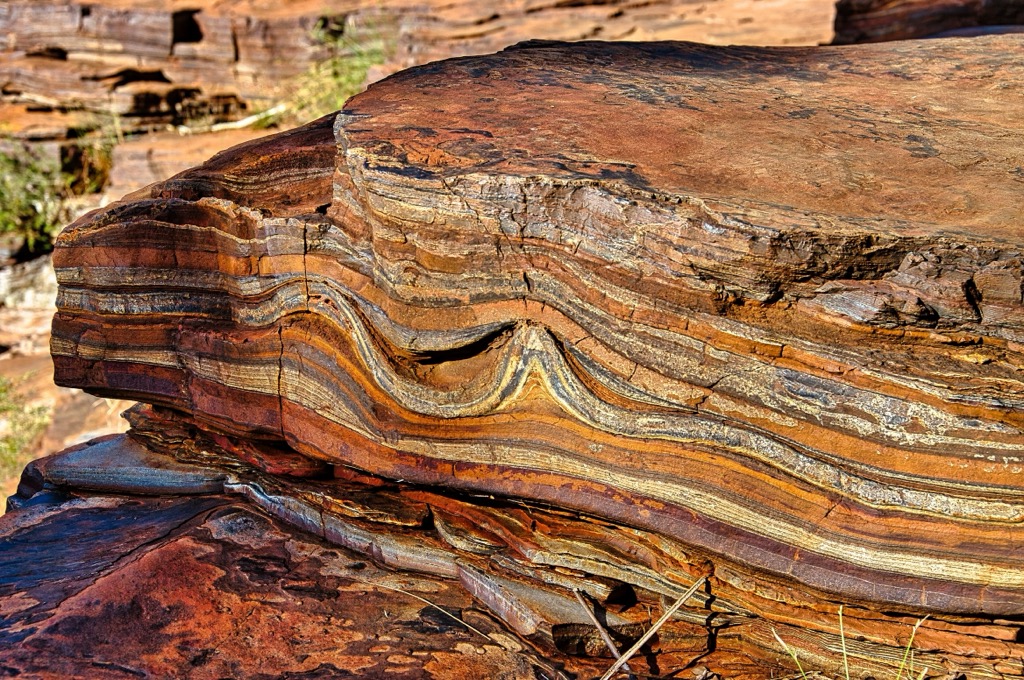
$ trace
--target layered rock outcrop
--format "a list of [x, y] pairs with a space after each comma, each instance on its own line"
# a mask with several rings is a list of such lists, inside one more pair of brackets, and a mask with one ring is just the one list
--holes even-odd
[[[602, 583], [668, 596], [707, 576], [708, 589], [684, 617], [708, 627], [712, 613], [739, 627], [766, 653], [772, 625], [804, 620], [801, 644], [827, 661], [839, 649], [834, 605], [848, 603], [865, 663], [882, 666], [899, 653], [906, 624], [927, 613], [918, 660], [977, 678], [1019, 674], [1024, 593], [1019, 557], [1024, 511], [1022, 412], [1024, 327], [1019, 199], [1024, 148], [1019, 74], [1012, 66], [1024, 38], [1003, 37], [819, 49], [715, 48], [690, 44], [526, 43], [498, 54], [432, 64], [395, 75], [356, 97], [336, 116], [220, 154], [206, 164], [77, 222], [61, 235], [54, 258], [61, 289], [51, 348], [61, 384], [156, 405], [136, 416], [135, 436], [150, 448], [213, 465], [234, 458], [263, 475], [255, 490], [226, 485], [278, 515], [330, 537], [328, 517], [345, 502], [327, 502], [323, 490], [294, 499], [304, 477], [371, 475], [425, 488], [441, 544], [406, 560], [392, 543], [346, 538], [392, 566], [424, 568], [497, 602], [508, 574], [556, 587], [544, 564]], [[510, 550], [509, 521], [543, 532], [536, 504], [552, 507], [564, 528]], [[523, 516], [499, 521], [481, 495], [528, 504]], [[552, 630], [505, 606], [522, 635]], [[489, 556], [468, 566], [446, 554]]]
[[[6, 674], [40, 678], [85, 677], [106, 680], [126, 677], [253, 678], [297, 677], [424, 678], [483, 678], [532, 679], [541, 674], [564, 678], [490, 614], [456, 582], [388, 570], [355, 553], [273, 519], [239, 499], [213, 493], [219, 480], [206, 469], [190, 475], [186, 465], [162, 466], [164, 477], [177, 476], [176, 495], [148, 496], [123, 485], [132, 471], [134, 447], [125, 447], [107, 459], [107, 472], [121, 464], [121, 495], [39, 491], [28, 506], [4, 517], [0, 543], [3, 576], [0, 598], [7, 605], [0, 619], [0, 655]], [[74, 452], [47, 461], [48, 471], [66, 482]], [[579, 659], [576, 667], [595, 675], [604, 659]], [[110, 441], [94, 443], [86, 452], [109, 447]], [[354, 512], [363, 507], [358, 498], [347, 501]]]
[[697, 39], [710, 42], [805, 44], [829, 40], [831, 0], [801, 0], [781, 8], [764, 10], [749, 3], [715, 0], [698, 3], [664, 0], [638, 5], [623, 0], [543, 3], [508, 0], [498, 3], [340, 0], [276, 2], [240, 0], [221, 2], [168, 0], [83, 2], [14, 0], [0, 8], [0, 84], [4, 98], [60, 111], [80, 109], [123, 116], [126, 127], [196, 119], [232, 119], [290, 96], [294, 78], [340, 49], [357, 56], [373, 53], [382, 73], [441, 58], [490, 52], [527, 38], [574, 39]]
[[[210, 115], [233, 116], [250, 104], [272, 99], [289, 78], [302, 73], [314, 60], [326, 58], [327, 47], [312, 34], [319, 20], [331, 20], [334, 13], [322, 14], [323, 3], [290, 3], [286, 9], [275, 3], [189, 3], [155, 0], [140, 3], [116, 0], [98, 3], [16, 1], [6, 4], [0, 17], [3, 93], [57, 108], [82, 108], [102, 112], [161, 120]], [[335, 3], [339, 18], [354, 14], [352, 22], [335, 28], [348, 30], [355, 44], [365, 31], [377, 31], [366, 17], [374, 3]]]
[[[102, 192], [91, 206], [110, 201], [200, 163], [216, 151], [260, 135], [258, 130], [207, 131], [248, 121], [283, 119], [289, 126], [332, 110], [363, 84], [406, 67], [448, 57], [488, 53], [528, 38], [637, 40], [680, 39], [720, 44], [815, 44], [831, 40], [832, 0], [795, 0], [769, 4], [744, 0], [659, 0], [640, 4], [619, 0], [552, 2], [509, 0], [498, 3], [392, 0], [373, 2], [346, 0], [273, 2], [240, 0], [183, 2], [170, 0], [74, 2], [62, 0], [15, 0], [0, 7], [0, 138], [12, 136], [31, 141], [40, 151], [72, 175], [92, 174], [83, 188]], [[328, 60], [336, 81], [315, 84], [314, 71]], [[336, 103], [308, 104], [318, 93], [342, 88]]]

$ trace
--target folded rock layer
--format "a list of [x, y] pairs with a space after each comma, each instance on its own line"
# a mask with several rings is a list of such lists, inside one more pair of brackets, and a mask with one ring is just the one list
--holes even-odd
[[199, 426], [223, 435], [284, 443], [305, 456], [409, 482], [542, 502], [664, 534], [741, 573], [806, 589], [807, 597], [982, 622], [1021, 616], [1024, 574], [1019, 565], [1024, 499], [1022, 262], [1019, 201], [1024, 161], [1022, 78], [1014, 62], [1024, 38], [1004, 35], [972, 39], [813, 49], [716, 48], [684, 43], [526, 43], [494, 55], [439, 62], [400, 73], [355, 96], [337, 116], [220, 154], [202, 166], [76, 222], [60, 236], [54, 258], [61, 289], [51, 345], [59, 384], [185, 411]]
[[[707, 561], [687, 547], [661, 535], [519, 500], [481, 499], [342, 471], [336, 478], [287, 477], [253, 467], [251, 453], [269, 454], [273, 448], [197, 430], [184, 414], [140, 404], [125, 414], [133, 426], [129, 435], [103, 437], [30, 464], [0, 528], [4, 582], [0, 602], [9, 613], [0, 619], [0, 639], [14, 643], [0, 647], [4, 668], [45, 674], [84, 668], [131, 668], [139, 675], [166, 675], [165, 664], [198, 648], [197, 634], [216, 652], [201, 673], [247, 675], [244, 669], [315, 667], [330, 649], [330, 663], [361, 677], [498, 677], [595, 678], [613, 663], [586, 611], [595, 610], [620, 649], [631, 646], [669, 603], [685, 595], [684, 583], [700, 587], [630, 665], [636, 677], [673, 677], [679, 673], [746, 680], [789, 676], [797, 671], [776, 640], [776, 634], [809, 667], [841, 678], [839, 650], [848, 646], [856, 677], [890, 677], [907, 647], [906, 634], [914, 627], [914, 669], [929, 669], [928, 677], [1019, 677], [1022, 669], [1015, 627], [933, 618], [922, 621], [847, 605], [839, 627], [835, 607], [810, 602], [805, 590], [751, 580], [717, 560], [709, 583]], [[395, 612], [426, 600], [445, 609], [423, 608], [465, 633], [453, 639], [435, 626], [411, 624]], [[195, 582], [197, 570], [162, 549], [176, 543], [190, 562], [218, 561], [213, 583]], [[267, 621], [290, 621], [302, 611], [318, 634], [295, 639]], [[182, 517], [175, 508], [222, 516], [226, 505], [239, 520], [210, 524]], [[263, 550], [275, 535], [295, 549], [270, 560]], [[484, 672], [451, 661], [484, 661], [485, 649], [502, 668]], [[249, 615], [233, 606], [239, 585], [247, 584]], [[42, 560], [17, 559], [35, 546], [49, 546]], [[168, 593], [174, 594], [155, 612], [147, 593]], [[182, 523], [206, 535], [203, 541], [183, 540]], [[364, 600], [382, 589], [394, 598], [365, 607]], [[135, 573], [132, 566], [148, 562], [162, 569]], [[53, 535], [77, 536], [54, 550]], [[363, 600], [347, 595], [346, 581], [360, 590]], [[435, 656], [449, 657], [442, 670], [429, 661]], [[400, 656], [382, 645], [385, 641], [408, 651]], [[134, 625], [119, 625], [130, 606]], [[77, 620], [71, 641], [64, 621]], [[133, 538], [151, 538], [141, 547]]]

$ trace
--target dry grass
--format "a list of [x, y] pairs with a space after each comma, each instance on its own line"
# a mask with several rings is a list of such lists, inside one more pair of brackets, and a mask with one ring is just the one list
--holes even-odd
[[[913, 627], [909, 638], [902, 655], [901, 661], [893, 680], [924, 680], [928, 673], [929, 668], [923, 668], [918, 675], [914, 676], [913, 659], [913, 643], [918, 630], [927, 618], [927, 615], [917, 621]], [[798, 676], [801, 680], [808, 680], [810, 677], [803, 667], [796, 653], [781, 637], [776, 630], [772, 629], [772, 634], [784, 652], [786, 652], [794, 662], [797, 668]], [[844, 676], [843, 680], [850, 680], [849, 659], [846, 646], [845, 628], [843, 618], [843, 609], [841, 605], [838, 611]], [[818, 673], [814, 675], [821, 677]]]
[[259, 127], [282, 124], [302, 124], [342, 108], [347, 100], [364, 89], [370, 69], [383, 63], [394, 50], [394, 46], [381, 31], [363, 31], [356, 37], [350, 37], [349, 32], [322, 22], [313, 30], [312, 40], [326, 48], [329, 57], [313, 66], [293, 83], [290, 95], [266, 111], [251, 117], [254, 126]]
[[66, 205], [67, 181], [56, 161], [20, 143], [13, 142], [0, 149], [0, 236], [11, 235], [24, 239], [29, 250], [46, 250], [62, 224], [68, 216]]

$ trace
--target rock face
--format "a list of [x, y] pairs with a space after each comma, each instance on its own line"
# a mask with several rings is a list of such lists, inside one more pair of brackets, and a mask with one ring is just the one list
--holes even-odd
[[[395, 75], [356, 97], [336, 116], [220, 154], [204, 165], [79, 221], [61, 235], [54, 258], [60, 289], [51, 345], [58, 383], [157, 405], [135, 424], [150, 447], [195, 440], [282, 480], [357, 470], [454, 494], [494, 496], [597, 517], [572, 526], [632, 528], [648, 543], [674, 546], [654, 570], [680, 591], [703, 574], [721, 612], [759, 622], [763, 647], [772, 645], [765, 622], [805, 621], [837, 650], [835, 602], [855, 606], [861, 633], [886, 649], [864, 647], [863, 657], [881, 665], [907, 642], [879, 612], [897, 612], [903, 624], [928, 613], [921, 639], [935, 666], [995, 678], [1020, 674], [1024, 574], [1019, 565], [1024, 499], [1022, 262], [1019, 201], [1024, 150], [1020, 72], [1014, 68], [1024, 37], [1001, 37], [817, 49], [715, 48], [690, 44], [527, 43], [494, 55], [431, 64]], [[447, 531], [458, 549], [502, 552], [489, 524], [465, 508]], [[324, 515], [278, 499], [281, 514], [326, 536]], [[610, 577], [585, 560], [569, 561], [574, 574]], [[436, 567], [471, 590], [476, 581], [453, 567]], [[590, 546], [626, 545], [608, 535], [577, 539]], [[706, 599], [690, 615], [708, 617]]]
[[[231, 119], [287, 96], [291, 80], [331, 54], [330, 41], [337, 40], [352, 54], [379, 49], [382, 73], [444, 57], [486, 53], [530, 37], [570, 40], [598, 37], [610, 39], [697, 39], [713, 42], [811, 44], [831, 38], [832, 0], [800, 0], [765, 9], [746, 0], [658, 0], [640, 5], [625, 0], [540, 3], [518, 0], [495, 3], [399, 0], [293, 0], [285, 4], [263, 0], [229, 0], [225, 2], [165, 0], [101, 0], [97, 2], [13, 0], [0, 7], [0, 84], [4, 98], [33, 105], [37, 109], [69, 110], [80, 109], [122, 116], [121, 125], [131, 127], [202, 118]], [[52, 117], [41, 115], [39, 125], [53, 124]]]
[[[86, 193], [83, 206], [95, 207], [196, 165], [217, 151], [261, 134], [237, 129], [208, 135], [207, 130], [282, 116], [288, 125], [326, 113], [362, 85], [409, 66], [447, 57], [488, 53], [528, 38], [571, 40], [599, 37], [613, 40], [680, 39], [722, 44], [817, 44], [832, 39], [832, 0], [791, 0], [767, 3], [750, 0], [655, 0], [638, 4], [629, 0], [575, 0], [571, 2], [522, 0], [483, 3], [469, 0], [290, 0], [284, 4], [267, 0], [89, 0], [13, 0], [0, 6], [0, 142], [13, 137], [30, 144], [36, 153], [77, 178], [72, 190]], [[314, 93], [340, 91], [335, 103], [318, 101]], [[315, 83], [314, 69], [335, 74], [325, 82]]]
[[113, 147], [109, 180], [102, 195], [108, 203], [156, 182], [164, 180], [204, 161], [211, 155], [211, 150], [220, 150], [271, 134], [266, 130], [230, 130], [183, 136], [171, 132], [155, 133], [140, 136]]
[[839, 0], [836, 4], [835, 33], [834, 44], [845, 44], [907, 39], [939, 35], [949, 32], [980, 34], [991, 32], [1020, 32], [1024, 27], [1024, 5], [1015, 0]]
[[[95, 3], [16, 1], [5, 4], [0, 16], [0, 26], [4, 93], [36, 100], [35, 104], [69, 108], [79, 107], [109, 113], [162, 119], [204, 114], [231, 115], [250, 102], [273, 98], [277, 85], [304, 71], [313, 60], [325, 58], [325, 47], [314, 38], [313, 31], [319, 18], [332, 18], [318, 13], [324, 3], [299, 2], [282, 11], [279, 4], [261, 2], [191, 3], [161, 1], [135, 2], [113, 0]], [[341, 4], [359, 17], [345, 27], [356, 37], [362, 30], [375, 30], [365, 18], [370, 3], [334, 3], [343, 19]]]
[[[373, 564], [362, 556], [269, 518], [239, 498], [214, 492], [198, 496], [179, 484], [181, 495], [161, 497], [68, 494], [54, 491], [36, 494], [28, 506], [6, 516], [0, 539], [0, 597], [8, 606], [0, 619], [0, 658], [8, 675], [110, 679], [127, 677], [254, 678], [305, 677], [485, 678], [534, 679], [533, 669], [550, 668], [457, 584], [417, 574], [399, 574]], [[67, 461], [49, 459], [50, 472], [67, 478]], [[603, 659], [580, 659], [575, 666], [593, 673]], [[123, 465], [137, 446], [116, 455]], [[186, 474], [187, 467], [180, 465], [164, 473]], [[92, 444], [92, 450], [111, 446], [109, 441]]]
[[[682, 584], [695, 582], [700, 588], [629, 665], [639, 677], [672, 675], [757, 680], [794, 671], [774, 637], [777, 633], [809, 665], [839, 672], [835, 651], [843, 646], [835, 612], [806, 606], [807, 593], [761, 580], [736, 590], [740, 575], [661, 535], [523, 502], [473, 498], [391, 482], [339, 468], [337, 477], [299, 478], [264, 473], [241, 458], [237, 445], [257, 446], [199, 430], [179, 413], [140, 406], [127, 413], [133, 427], [129, 436], [109, 436], [30, 464], [0, 528], [0, 660], [9, 674], [161, 677], [184, 670], [192, 677], [277, 677], [288, 674], [333, 678], [341, 669], [354, 677], [521, 678], [595, 678], [613, 662], [586, 610], [590, 609], [620, 649], [634, 643], [666, 604], [684, 596]], [[917, 630], [914, 647], [916, 668], [970, 672], [973, 677], [1016, 677], [1020, 661], [1001, 658], [1019, 651], [1013, 627], [930, 619]], [[856, 674], [886, 677], [904, 652], [913, 620], [847, 606], [844, 631]], [[949, 652], [964, 643], [968, 652]]]

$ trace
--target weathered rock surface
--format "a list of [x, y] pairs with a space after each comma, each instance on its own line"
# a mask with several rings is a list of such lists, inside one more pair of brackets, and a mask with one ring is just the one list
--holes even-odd
[[933, 663], [980, 678], [1020, 674], [1024, 574], [1018, 561], [1022, 535], [1022, 272], [1019, 222], [1024, 105], [1017, 59], [1024, 37], [1007, 36], [821, 49], [716, 48], [687, 44], [526, 44], [496, 55], [448, 61], [402, 72], [352, 99], [344, 111], [297, 130], [237, 147], [202, 166], [73, 224], [59, 239], [55, 263], [61, 288], [52, 344], [58, 382], [104, 395], [136, 399], [174, 410], [221, 450], [279, 474], [302, 468], [281, 446], [333, 466], [441, 489], [542, 503], [637, 529], [645, 541], [672, 541], [675, 589], [707, 573], [711, 596], [762, 622], [809, 621], [836, 641], [835, 602], [857, 607], [866, 637], [890, 646], [863, 655], [880, 664], [903, 645], [878, 612], [899, 612], [905, 622], [927, 613], [926, 650], [945, 650]]
[[[0, 661], [9, 672], [38, 675], [240, 677], [279, 677], [290, 673], [329, 678], [345, 672], [359, 677], [516, 678], [596, 677], [612, 663], [583, 607], [591, 608], [620, 648], [633, 643], [683, 587], [715, 567], [685, 546], [656, 534], [522, 502], [462, 497], [340, 470], [343, 478], [298, 480], [268, 475], [238, 459], [174, 412], [144, 407], [131, 412], [132, 437], [107, 437], [32, 464], [0, 528]], [[701, 588], [630, 664], [637, 676], [761, 678], [789, 673], [791, 662], [774, 641], [773, 630], [797, 650], [805, 665], [835, 669], [836, 612], [778, 605], [781, 594], [805, 600], [806, 594], [761, 582], [745, 590]], [[1007, 654], [1014, 629], [928, 620], [915, 635], [915, 668], [978, 670], [977, 656]], [[843, 618], [856, 673], [883, 677], [897, 666], [913, 620], [848, 607]], [[713, 583], [743, 578], [718, 566]], [[952, 642], [970, 642], [970, 654], [949, 654]], [[774, 620], [754, 613], [773, 600]], [[1017, 666], [1001, 663], [997, 672], [1012, 674]]]
[[379, 74], [440, 58], [490, 52], [525, 39], [688, 39], [709, 42], [761, 44], [814, 44], [831, 38], [832, 0], [804, 0], [764, 3], [750, 0], [658, 1], [638, 4], [624, 0], [569, 2], [504, 1], [496, 3], [400, 0], [302, 0], [285, 3], [251, 0], [181, 2], [177, 0], [101, 0], [97, 2], [13, 0], [0, 7], [0, 87], [5, 98], [30, 103], [37, 108], [63, 110], [80, 108], [124, 117], [122, 125], [141, 126], [206, 117], [232, 119], [287, 96], [294, 78], [331, 53], [323, 38], [343, 36], [343, 45], [357, 53], [377, 44], [385, 45]]
[[173, 176], [208, 159], [212, 151], [224, 149], [271, 134], [266, 130], [256, 130], [244, 129], [183, 136], [172, 132], [155, 133], [128, 140], [113, 148], [109, 181], [103, 192], [104, 199], [109, 202]]
[[[534, 679], [549, 666], [455, 582], [380, 568], [364, 556], [275, 521], [235, 496], [218, 493], [156, 497], [71, 493], [52, 489], [34, 495], [25, 506], [4, 516], [0, 530], [0, 658], [6, 675], [48, 678], [56, 677], [323, 678], [350, 677]], [[574, 666], [594, 673], [605, 660], [580, 658]], [[142, 469], [120, 455], [122, 481]], [[223, 486], [223, 475], [203, 490]], [[52, 471], [59, 467], [60, 458], [46, 461]], [[188, 468], [178, 465], [175, 472], [185, 477]]]
[[1024, 28], [1024, 4], [1016, 0], [839, 0], [836, 4], [835, 31], [835, 44], [843, 44], [908, 39], [940, 35], [948, 33], [981, 34], [992, 32], [1021, 32]]

